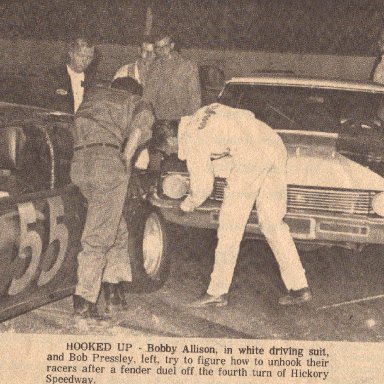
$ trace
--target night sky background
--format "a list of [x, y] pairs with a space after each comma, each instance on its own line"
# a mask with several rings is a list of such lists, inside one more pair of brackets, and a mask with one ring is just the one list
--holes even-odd
[[2, 1], [0, 5], [0, 37], [16, 39], [68, 40], [79, 35], [88, 35], [97, 43], [112, 43], [128, 45], [138, 44], [143, 38], [147, 7], [151, 6], [153, 13], [153, 31], [166, 30], [174, 35], [182, 48], [193, 48], [260, 50], [273, 52], [316, 53], [351, 55], [375, 55], [377, 36], [384, 25], [384, 1], [378, 0], [248, 0], [227, 1], [223, 0], [97, 0], [80, 1], [70, 0], [31, 0], [27, 1]]

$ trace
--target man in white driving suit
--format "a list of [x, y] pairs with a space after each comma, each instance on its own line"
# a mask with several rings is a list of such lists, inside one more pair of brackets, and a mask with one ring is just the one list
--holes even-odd
[[179, 207], [185, 212], [191, 212], [202, 204], [211, 195], [215, 175], [211, 158], [213, 154], [228, 154], [231, 158], [231, 167], [219, 217], [218, 242], [215, 253], [215, 262], [207, 293], [190, 305], [194, 307], [223, 306], [228, 304], [227, 294], [230, 287], [242, 238], [252, 207], [256, 204], [259, 225], [275, 256], [288, 293], [279, 299], [280, 305], [291, 305], [310, 301], [312, 297], [301, 261], [287, 225], [283, 220], [287, 209], [287, 197], [286, 168], [287, 154], [285, 146], [276, 132], [266, 124], [256, 119], [252, 112], [215, 103], [199, 109], [194, 115], [182, 117], [179, 127], [178, 152], [180, 160], [186, 160], [190, 178], [190, 193]]

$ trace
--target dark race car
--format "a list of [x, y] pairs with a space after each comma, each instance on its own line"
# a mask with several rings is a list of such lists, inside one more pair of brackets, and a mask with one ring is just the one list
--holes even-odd
[[0, 278], [0, 320], [16, 315], [39, 305], [71, 294], [76, 281], [76, 256], [79, 250], [81, 230], [85, 214], [84, 201], [74, 186], [70, 184], [69, 171], [73, 143], [68, 128], [72, 120], [71, 116], [63, 114], [52, 114], [46, 110], [12, 104], [0, 103]]
[[[86, 201], [71, 182], [69, 174], [73, 148], [73, 142], [69, 128], [73, 121], [72, 115], [43, 108], [53, 105], [53, 96], [47, 92], [46, 78], [9, 74], [1, 76], [0, 97], [8, 102], [0, 102], [0, 321], [19, 314], [46, 303], [73, 294], [76, 283], [77, 255], [81, 248], [80, 241], [86, 213]], [[147, 292], [158, 288], [165, 282], [169, 268], [169, 252], [153, 253], [153, 249], [159, 249], [156, 236], [156, 220], [144, 226], [142, 218], [148, 216], [142, 204], [142, 198], [155, 183], [158, 173], [136, 170], [132, 176], [124, 211], [129, 228], [129, 251], [133, 282], [126, 284], [126, 289], [138, 292]], [[208, 103], [215, 99], [221, 87], [224, 76], [221, 70], [215, 66], [205, 65], [200, 68], [203, 102]], [[97, 83], [107, 85], [110, 81], [99, 79]]]
[[[39, 108], [0, 102], [0, 321], [14, 316], [46, 303], [72, 294], [76, 285], [77, 255], [81, 248], [80, 241], [86, 214], [86, 201], [70, 180], [70, 163], [73, 152], [73, 141], [69, 129], [73, 119], [72, 115]], [[131, 244], [131, 266], [134, 282], [125, 285], [128, 290], [147, 291], [159, 287], [164, 280], [158, 277], [164, 273], [165, 264], [150, 260], [145, 261]], [[129, 222], [129, 213], [135, 212], [135, 204], [128, 204], [131, 199], [127, 198], [126, 217]], [[136, 190], [134, 181], [131, 190]]]

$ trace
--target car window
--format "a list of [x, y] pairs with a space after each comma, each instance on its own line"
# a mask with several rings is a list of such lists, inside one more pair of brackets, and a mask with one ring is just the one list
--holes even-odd
[[243, 88], [238, 86], [226, 85], [221, 92], [219, 96], [219, 102], [225, 105], [231, 106], [234, 107], [239, 107], [239, 101], [240, 97], [244, 92]]
[[221, 96], [220, 101], [224, 104], [253, 111], [256, 117], [276, 129], [307, 130], [325, 132], [338, 132], [341, 122], [347, 119], [368, 120], [376, 118], [380, 105], [384, 105], [383, 95], [373, 93], [327, 89], [320, 89], [299, 87], [260, 85], [228, 84]]

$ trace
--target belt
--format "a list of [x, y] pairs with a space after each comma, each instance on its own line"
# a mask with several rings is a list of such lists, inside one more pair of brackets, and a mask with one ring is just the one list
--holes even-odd
[[88, 148], [95, 147], [109, 147], [114, 148], [118, 150], [120, 150], [120, 146], [114, 144], [108, 143], [90, 143], [92, 144], [87, 144], [74, 147], [74, 151], [76, 151]]

